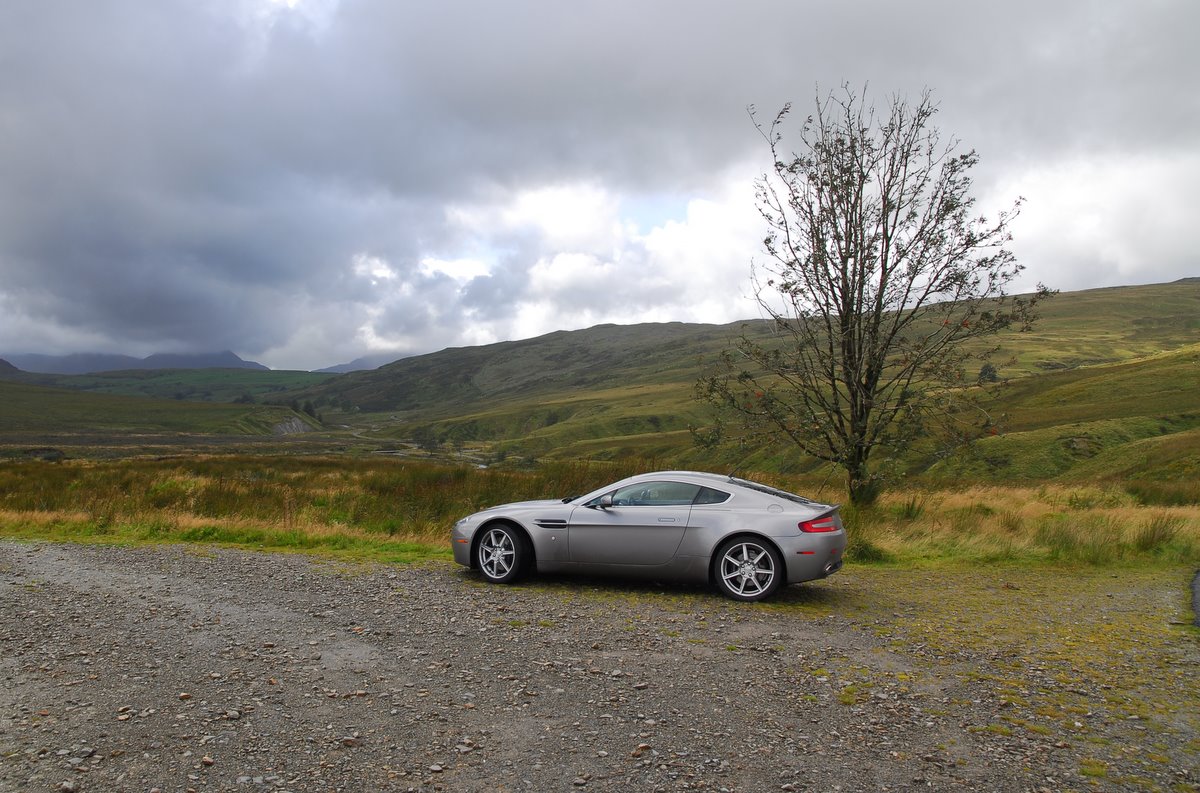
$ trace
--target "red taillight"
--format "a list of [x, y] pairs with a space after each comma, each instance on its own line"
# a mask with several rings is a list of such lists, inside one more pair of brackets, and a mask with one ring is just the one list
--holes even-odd
[[837, 531], [840, 527], [837, 518], [831, 514], [823, 517], [801, 522], [797, 525], [802, 532], [811, 533], [821, 533]]

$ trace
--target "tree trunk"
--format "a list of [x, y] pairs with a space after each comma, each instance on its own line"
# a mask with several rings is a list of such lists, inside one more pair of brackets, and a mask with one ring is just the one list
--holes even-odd
[[848, 488], [851, 504], [857, 507], [869, 506], [875, 503], [880, 493], [881, 487], [878, 479], [871, 476], [866, 459], [859, 459], [855, 458], [846, 464]]

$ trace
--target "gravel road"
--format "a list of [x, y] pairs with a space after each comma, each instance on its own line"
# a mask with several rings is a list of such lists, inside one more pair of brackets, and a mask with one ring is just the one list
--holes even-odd
[[[997, 682], [944, 672], [947, 662], [960, 671], [986, 662], [969, 654], [949, 660], [900, 649], [874, 624], [825, 607], [829, 593], [854, 584], [853, 574], [784, 592], [800, 609], [738, 604], [698, 590], [559, 579], [508, 587], [490, 586], [448, 563], [406, 567], [356, 566], [298, 556], [185, 547], [128, 548], [0, 542], [0, 789], [16, 791], [405, 791], [727, 790], [734, 791], [964, 789], [998, 791], [1143, 788], [1120, 776], [1080, 775], [1089, 748], [1048, 735], [980, 729], [995, 719]], [[1172, 758], [1148, 784], [1192, 790], [1198, 778]], [[847, 685], [847, 669], [873, 680], [864, 697]]]

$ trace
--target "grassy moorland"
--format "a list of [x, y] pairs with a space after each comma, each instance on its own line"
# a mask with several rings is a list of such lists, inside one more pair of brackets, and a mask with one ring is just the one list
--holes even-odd
[[229, 453], [241, 450], [290, 453], [322, 451], [342, 446], [307, 430], [315, 429], [318, 423], [308, 416], [284, 406], [202, 403], [89, 393], [0, 380], [0, 460], [18, 460], [30, 457], [64, 457], [76, 459], [108, 459], [183, 453]]
[[0, 432], [7, 433], [164, 431], [193, 433], [270, 434], [274, 427], [297, 416], [296, 412], [286, 407], [182, 402], [171, 400], [132, 398], [112, 395], [94, 394], [0, 380]]
[[580, 494], [616, 477], [630, 474], [635, 468], [556, 463], [530, 473], [370, 458], [250, 455], [111, 461], [27, 462], [0, 464], [0, 535], [124, 542], [195, 541], [279, 549], [334, 551], [357, 557], [385, 560], [418, 556], [448, 556], [448, 525], [464, 514], [504, 501]]
[[[376, 371], [328, 377], [280, 397], [315, 402], [324, 424], [284, 407], [153, 399], [54, 389], [0, 379], [0, 461], [0, 531], [7, 534], [124, 540], [206, 540], [273, 547], [324, 548], [375, 556], [431, 544], [443, 556], [445, 529], [456, 517], [491, 503], [575, 494], [634, 471], [678, 467], [741, 471], [829, 501], [844, 501], [837, 474], [799, 458], [793, 449], [767, 450], [748, 458], [696, 449], [687, 425], [704, 423], [704, 409], [691, 398], [700, 358], [717, 354], [736, 327], [668, 325], [608, 326], [401, 360]], [[946, 561], [1194, 564], [1200, 528], [1200, 279], [1066, 294], [1049, 302], [1036, 332], [999, 337], [1012, 362], [999, 366], [1004, 382], [988, 407], [999, 420], [996, 434], [954, 455], [917, 448], [895, 464], [907, 478], [870, 511], [849, 515], [858, 561]], [[156, 374], [149, 381], [179, 377], [198, 387], [230, 376], [229, 389], [281, 373], [207, 370]], [[58, 466], [24, 461], [23, 448], [62, 441], [70, 459]], [[274, 428], [299, 422], [312, 432], [275, 438]], [[431, 459], [489, 462], [490, 469], [434, 464]], [[408, 462], [370, 454], [379, 451], [408, 457]], [[122, 373], [115, 378], [137, 380], [143, 373]], [[747, 332], [766, 333], [760, 322]]]
[[[554, 463], [529, 471], [487, 469], [422, 462], [330, 457], [223, 456], [150, 460], [0, 463], [0, 533], [9, 536], [125, 542], [213, 542], [252, 547], [335, 552], [358, 558], [391, 561], [448, 556], [447, 531], [454, 519], [483, 507], [512, 500], [574, 496], [631, 473], [658, 467], [651, 461], [633, 460], [618, 464]], [[971, 487], [890, 494], [871, 510], [844, 512], [851, 532], [850, 560], [871, 563], [1053, 563], [1104, 566], [1195, 564], [1200, 561], [1200, 504], [1168, 507], [1146, 506], [1132, 493], [1111, 485], [1024, 487]], [[811, 480], [765, 475], [773, 483], [835, 501], [843, 494]]]
[[[698, 374], [742, 331], [769, 343], [770, 327], [761, 321], [720, 326], [673, 323], [600, 327], [404, 359], [374, 371], [351, 373], [297, 393], [301, 399], [313, 401], [329, 422], [349, 425], [363, 438], [386, 443], [418, 438], [428, 445], [471, 449], [491, 461], [511, 456], [558, 460], [656, 457], [691, 466], [728, 466], [743, 461], [695, 451], [687, 427], [708, 422], [706, 408], [691, 397]], [[1200, 278], [1171, 283], [1064, 293], [1046, 303], [1034, 331], [1001, 333], [995, 360], [1003, 384], [989, 406], [1006, 438], [1035, 431], [1024, 440], [1044, 447], [1069, 446], [1044, 465], [995, 443], [982, 467], [962, 456], [940, 466], [939, 478], [971, 477], [1024, 483], [1062, 475], [1104, 452], [1120, 457], [1124, 446], [1152, 437], [1191, 431], [1200, 415]], [[801, 471], [812, 466], [785, 451], [751, 457], [751, 465], [764, 469]], [[920, 473], [942, 459], [942, 455], [918, 452], [905, 461], [908, 474]], [[1090, 425], [1112, 419], [1124, 422], [1123, 428]], [[1200, 452], [1185, 436], [1175, 442]]]
[[333, 375], [300, 371], [268, 371], [249, 369], [148, 369], [104, 372], [78, 375], [46, 374], [27, 372], [0, 373], [6, 379], [25, 384], [105, 394], [203, 402], [240, 402], [244, 403], [285, 401], [289, 392], [321, 383], [330, 379]]

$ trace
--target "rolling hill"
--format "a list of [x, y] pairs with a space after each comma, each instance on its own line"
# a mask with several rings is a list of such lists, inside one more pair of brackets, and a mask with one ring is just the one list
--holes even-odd
[[[350, 373], [298, 393], [303, 398], [341, 407], [347, 420], [381, 442], [416, 438], [427, 444], [479, 445], [495, 453], [564, 458], [645, 455], [700, 465], [687, 428], [707, 422], [706, 408], [692, 399], [692, 389], [704, 360], [712, 361], [742, 331], [766, 340], [771, 326], [761, 320], [727, 325], [671, 323], [597, 327], [478, 347], [450, 349], [398, 361], [373, 371]], [[1115, 446], [1147, 439], [1151, 425], [1184, 434], [1197, 424], [1190, 416], [1200, 408], [1200, 367], [1193, 364], [1200, 341], [1200, 278], [1166, 284], [1109, 288], [1061, 294], [1045, 304], [1034, 331], [998, 336], [997, 368], [1007, 383], [993, 409], [1007, 415], [1004, 440], [994, 439], [981, 446], [998, 449], [1026, 432], [1030, 443], [1074, 444], [1089, 451], [1067, 454], [1052, 465], [1015, 454], [1006, 465], [983, 466], [963, 460], [942, 461], [935, 474], [1029, 479], [1066, 475]], [[790, 451], [763, 461], [773, 465], [806, 466]], [[1112, 420], [1125, 423], [1122, 432], [1106, 432], [1085, 425]], [[933, 461], [921, 460], [918, 471]]]
[[308, 423], [290, 408], [275, 406], [206, 404], [89, 393], [0, 380], [0, 433], [11, 438], [44, 433], [105, 433], [170, 432], [203, 434], [270, 435], [283, 427], [292, 428], [298, 420], [307, 427]]
[[[598, 326], [584, 330], [556, 332], [532, 339], [447, 350], [403, 359], [374, 370], [350, 373], [303, 392], [308, 396], [347, 402], [364, 411], [431, 411], [448, 415], [462, 408], [492, 407], [499, 403], [553, 397], [621, 386], [695, 382], [700, 358], [713, 359], [742, 331], [764, 341], [770, 336], [770, 323], [759, 320], [719, 325], [676, 323]], [[995, 357], [1002, 376], [1012, 377], [1134, 359], [1200, 342], [1200, 279], [1186, 279], [1170, 284], [1109, 288], [1062, 294], [1044, 304], [1040, 320], [1032, 332], [1011, 332], [998, 337], [1000, 348]]]
[[290, 392], [327, 381], [331, 375], [310, 372], [239, 368], [153, 369], [116, 371], [73, 375], [7, 371], [0, 367], [0, 378], [27, 384], [107, 394], [205, 402], [268, 402], [283, 403], [290, 400]]
[[[378, 369], [338, 375], [225, 369], [136, 371], [69, 376], [0, 371], [0, 429], [129, 431], [132, 427], [195, 433], [262, 432], [296, 413], [285, 407], [189, 404], [178, 399], [314, 405], [324, 419], [323, 438], [350, 450], [401, 449], [406, 443], [494, 462], [505, 457], [553, 459], [648, 457], [669, 464], [709, 467], [742, 459], [743, 452], [712, 453], [695, 448], [688, 427], [709, 422], [707, 408], [692, 398], [697, 375], [743, 332], [769, 343], [772, 326], [763, 320], [725, 325], [670, 323], [596, 327], [477, 347], [455, 348], [396, 361]], [[982, 479], [1025, 482], [1080, 477], [1152, 480], [1200, 476], [1200, 280], [1065, 293], [1047, 302], [1033, 332], [1001, 334], [996, 364], [1004, 383], [990, 409], [1004, 418], [998, 432], [964, 453], [941, 458], [926, 450], [912, 450], [905, 460], [911, 474], [941, 481]], [[809, 470], [816, 465], [789, 448], [760, 451], [751, 462], [762, 469]], [[46, 386], [62, 386], [108, 393], [86, 394]]]

